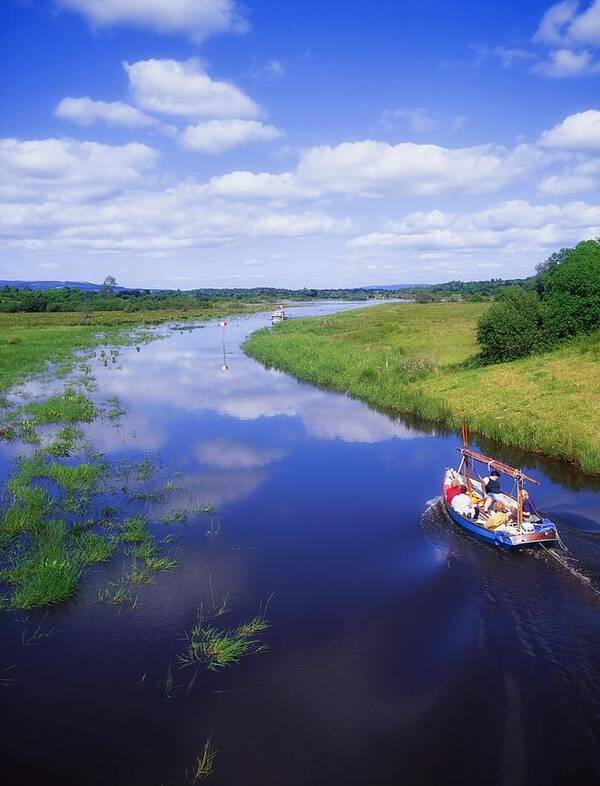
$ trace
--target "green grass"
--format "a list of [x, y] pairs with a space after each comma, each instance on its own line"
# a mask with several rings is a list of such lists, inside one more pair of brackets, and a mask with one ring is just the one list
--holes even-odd
[[600, 333], [566, 344], [551, 352], [508, 363], [486, 366], [477, 365], [476, 323], [486, 304], [390, 304], [339, 314], [331, 317], [291, 320], [274, 329], [255, 332], [245, 344], [245, 351], [265, 364], [291, 373], [300, 379], [350, 394], [387, 413], [412, 415], [458, 428], [463, 420], [482, 435], [498, 441], [573, 462], [589, 473], [600, 472]]
[[34, 402], [23, 405], [21, 409], [26, 413], [32, 415], [32, 421], [37, 425], [43, 424], [62, 423], [90, 422], [94, 419], [95, 411], [93, 403], [84, 395], [67, 388], [62, 394], [50, 397], [40, 402]]
[[39, 537], [30, 553], [18, 561], [16, 565], [3, 573], [2, 578], [15, 587], [11, 602], [14, 608], [25, 609], [56, 604], [72, 596], [77, 588], [82, 567], [76, 557], [67, 550], [64, 525], [61, 521], [50, 522], [43, 537]]
[[114, 549], [114, 543], [108, 540], [101, 535], [90, 532], [82, 532], [75, 537], [75, 553], [78, 560], [83, 564], [89, 564], [107, 562], [112, 556]]
[[217, 751], [216, 751], [212, 742], [212, 735], [205, 742], [202, 753], [197, 759], [196, 765], [193, 776], [193, 783], [196, 783], [207, 778], [213, 773], [216, 756]]
[[123, 543], [130, 544], [141, 544], [149, 540], [149, 534], [146, 520], [144, 516], [139, 514], [134, 516], [126, 518], [121, 525], [121, 530], [120, 539]]
[[217, 670], [231, 664], [238, 664], [244, 655], [257, 653], [265, 649], [257, 637], [268, 628], [268, 622], [262, 617], [257, 617], [249, 622], [241, 625], [236, 630], [220, 630], [212, 626], [204, 626], [202, 620], [194, 626], [188, 635], [188, 646], [185, 652], [179, 659], [181, 666], [188, 666], [197, 663], [204, 663], [209, 670]]
[[69, 425], [60, 429], [54, 436], [53, 440], [45, 449], [48, 454], [58, 457], [68, 457], [74, 452], [83, 439], [83, 433], [78, 429]]

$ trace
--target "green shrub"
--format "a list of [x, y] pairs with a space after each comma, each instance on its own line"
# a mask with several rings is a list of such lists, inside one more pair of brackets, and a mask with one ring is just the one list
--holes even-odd
[[483, 313], [478, 323], [477, 336], [481, 349], [481, 357], [486, 362], [500, 362], [522, 358], [547, 345], [546, 338], [542, 325], [543, 312], [538, 295], [534, 292], [526, 291], [518, 287], [512, 287], [505, 290], [496, 302], [492, 304], [488, 310]]
[[555, 341], [582, 333], [588, 333], [600, 327], [600, 241], [597, 239], [580, 242], [574, 249], [564, 250], [550, 258], [539, 276], [539, 288], [543, 294], [543, 318], [550, 340]]

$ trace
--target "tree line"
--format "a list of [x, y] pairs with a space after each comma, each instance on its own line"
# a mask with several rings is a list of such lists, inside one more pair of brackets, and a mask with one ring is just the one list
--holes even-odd
[[481, 348], [481, 357], [486, 362], [509, 361], [527, 356], [535, 352], [548, 350], [563, 340], [600, 329], [600, 238], [580, 242], [575, 248], [564, 248], [550, 256], [547, 261], [538, 266], [533, 287], [512, 286], [501, 292], [479, 320], [477, 335]]

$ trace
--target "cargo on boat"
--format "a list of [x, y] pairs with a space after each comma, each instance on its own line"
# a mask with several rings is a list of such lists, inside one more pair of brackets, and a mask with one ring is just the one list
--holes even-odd
[[[458, 449], [461, 455], [460, 463], [457, 469], [448, 468], [445, 472], [442, 495], [443, 504], [450, 518], [464, 530], [483, 540], [508, 549], [529, 547], [542, 543], [558, 542], [559, 538], [555, 524], [538, 512], [524, 487], [525, 482], [540, 485], [536, 480], [527, 476], [520, 470], [469, 449], [466, 426], [463, 426], [463, 447]], [[510, 478], [512, 482], [512, 492], [508, 493], [501, 488], [500, 477]], [[478, 466], [486, 466], [488, 477], [481, 477]]]

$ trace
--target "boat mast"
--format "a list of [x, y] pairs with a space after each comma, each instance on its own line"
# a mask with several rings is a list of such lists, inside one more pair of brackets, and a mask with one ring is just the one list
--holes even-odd
[[[467, 492], [471, 492], [471, 484], [469, 474], [469, 461], [468, 457], [463, 452], [464, 462], [464, 468], [465, 484], [467, 488]], [[463, 450], [468, 450], [468, 429], [467, 425], [464, 420], [462, 423], [462, 432]]]
[[523, 518], [523, 478], [520, 473], [517, 477], [517, 521], [519, 530], [522, 530]]

